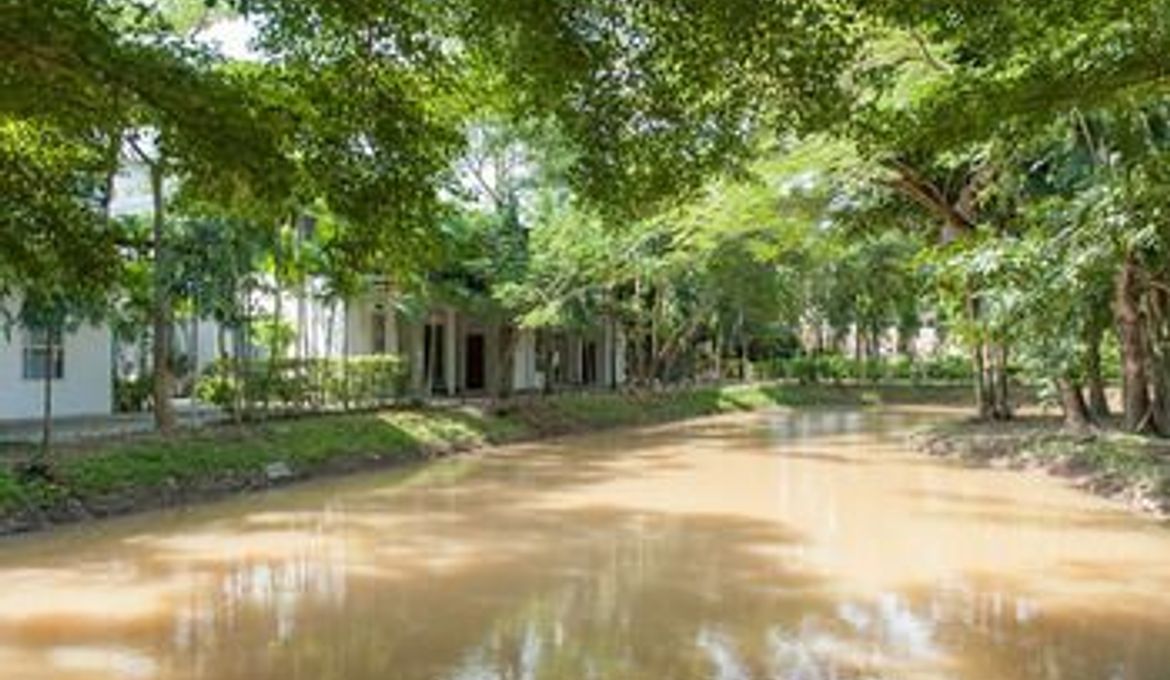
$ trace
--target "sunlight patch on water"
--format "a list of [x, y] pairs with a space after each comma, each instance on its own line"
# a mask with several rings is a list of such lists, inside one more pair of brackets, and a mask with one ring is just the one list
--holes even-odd
[[158, 676], [158, 665], [152, 658], [135, 650], [112, 647], [81, 647], [61, 646], [50, 650], [48, 656], [55, 666], [66, 672], [100, 673], [119, 680], [146, 680]]

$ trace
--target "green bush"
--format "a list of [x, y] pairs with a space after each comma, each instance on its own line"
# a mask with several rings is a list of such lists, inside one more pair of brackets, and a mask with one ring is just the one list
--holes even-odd
[[20, 507], [26, 502], [26, 493], [19, 480], [8, 470], [0, 469], [0, 511], [4, 511]]
[[924, 378], [932, 380], [951, 381], [966, 381], [972, 379], [972, 369], [969, 361], [966, 357], [947, 356], [922, 363], [923, 370], [922, 374]]
[[147, 410], [152, 394], [152, 381], [147, 377], [133, 379], [117, 380], [114, 385], [114, 395], [115, 411], [123, 413], [130, 413], [143, 412]]
[[756, 379], [765, 380], [789, 379], [805, 384], [848, 381], [853, 382], [865, 381], [872, 382], [890, 381], [921, 382], [925, 381], [964, 382], [971, 378], [971, 370], [967, 359], [963, 357], [943, 357], [936, 359], [913, 360], [902, 356], [881, 360], [859, 360], [839, 354], [822, 354], [802, 356], [758, 362], [753, 365], [753, 374]]
[[209, 366], [197, 384], [196, 393], [199, 399], [230, 411], [241, 403], [296, 411], [317, 410], [329, 407], [370, 408], [389, 403], [404, 396], [408, 377], [405, 364], [399, 356], [385, 355], [381, 356], [352, 358], [347, 361], [336, 359], [307, 359], [251, 360], [238, 363], [232, 360], [220, 360]]

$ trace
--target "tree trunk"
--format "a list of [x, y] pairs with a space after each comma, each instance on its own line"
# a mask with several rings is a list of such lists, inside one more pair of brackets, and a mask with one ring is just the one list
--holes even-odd
[[154, 269], [153, 285], [153, 302], [151, 311], [153, 334], [152, 356], [154, 416], [156, 428], [165, 435], [174, 431], [176, 423], [176, 418], [171, 398], [173, 379], [171, 372], [171, 338], [173, 330], [173, 314], [169, 289], [170, 281], [168, 245], [165, 238], [165, 221], [163, 187], [163, 173], [161, 164], [157, 163], [150, 168], [150, 177], [154, 212], [153, 221]]
[[199, 357], [200, 353], [199, 324], [199, 311], [197, 302], [193, 307], [189, 332], [189, 363], [187, 380], [191, 402], [198, 409], [198, 392], [197, 387], [200, 375]]
[[238, 325], [233, 329], [232, 336], [233, 347], [230, 362], [230, 367], [233, 384], [233, 389], [231, 394], [232, 412], [233, 421], [237, 426], [242, 424], [244, 403], [244, 382], [243, 369], [241, 364], [243, 343], [242, 325]]
[[911, 344], [912, 332], [907, 328], [899, 328], [897, 332], [896, 353], [900, 356], [912, 362], [915, 358], [913, 355]]
[[554, 384], [553, 347], [552, 333], [546, 329], [541, 331], [537, 339], [538, 348], [541, 358], [541, 363], [544, 374], [542, 388], [542, 393], [546, 395], [554, 394], [555, 388]]
[[[986, 351], [987, 347], [986, 341], [981, 337], [976, 340], [971, 351], [974, 385], [974, 391], [979, 419], [986, 420], [994, 418], [995, 413], [994, 402], [994, 386], [989, 379], [989, 358]], [[976, 295], [969, 288], [966, 292], [966, 309], [968, 321], [972, 326], [978, 325], [981, 314], [980, 304]]]
[[201, 350], [199, 332], [199, 308], [197, 302], [193, 306], [189, 333], [190, 375], [190, 379], [192, 383], [198, 378], [199, 370], [199, 359]]
[[[341, 399], [343, 411], [349, 411], [351, 407], [351, 395], [349, 375], [349, 362], [351, 338], [350, 327], [350, 316], [348, 302], [343, 302], [344, 316], [342, 334], [341, 375]], [[427, 386], [428, 392], [426, 393], [429, 397], [429, 382]], [[432, 354], [432, 362], [434, 358]]]
[[514, 328], [506, 322], [500, 324], [498, 331], [498, 345], [497, 349], [498, 361], [498, 369], [496, 377], [493, 400], [500, 401], [505, 401], [511, 397], [513, 389], [514, 363], [517, 335]]
[[985, 417], [994, 420], [999, 420], [998, 388], [996, 358], [994, 347], [990, 341], [985, 340], [980, 344], [981, 361], [983, 369], [983, 385], [985, 403], [982, 410], [986, 413]]
[[1158, 287], [1151, 290], [1148, 296], [1147, 330], [1148, 346], [1149, 372], [1152, 394], [1153, 429], [1162, 436], [1170, 436], [1170, 289]]
[[42, 465], [47, 464], [51, 455], [53, 408], [52, 410], [53, 394], [52, 386], [55, 370], [54, 355], [56, 351], [56, 346], [54, 342], [54, 329], [48, 329], [46, 341], [46, 355], [43, 368], [44, 373], [42, 413], [42, 434], [40, 450], [40, 461]]
[[1131, 432], [1143, 432], [1149, 430], [1151, 423], [1151, 406], [1144, 332], [1140, 310], [1141, 292], [1139, 286], [1140, 270], [1135, 256], [1128, 252], [1116, 279], [1115, 312], [1122, 359], [1122, 370], [1124, 378], [1124, 428]]
[[1151, 405], [1152, 413], [1152, 430], [1161, 437], [1170, 436], [1170, 362], [1163, 358], [1155, 364], [1158, 368], [1155, 379], [1151, 380], [1153, 396]]
[[337, 317], [337, 305], [335, 300], [328, 300], [328, 316], [325, 340], [326, 368], [321, 377], [323, 383], [321, 391], [322, 397], [322, 405], [327, 408], [329, 404], [328, 391], [325, 387], [332, 378], [333, 374], [335, 354], [334, 336]]
[[714, 359], [714, 377], [716, 382], [721, 382], [723, 378], [722, 371], [722, 355], [723, 351], [722, 340], [722, 331], [717, 325], [713, 341]]
[[973, 346], [972, 355], [973, 387], [979, 418], [983, 420], [991, 419], [993, 415], [993, 408], [989, 397], [990, 393], [989, 387], [986, 383], [987, 374], [985, 369], [984, 352], [984, 346], [980, 343]]
[[745, 324], [743, 311], [741, 307], [739, 314], [737, 324], [737, 334], [739, 342], [740, 366], [740, 373], [739, 377], [741, 382], [745, 382], [749, 379], [748, 364], [748, 357], [747, 344], [744, 330]]
[[1104, 325], [1094, 323], [1088, 332], [1086, 340], [1086, 353], [1085, 368], [1089, 398], [1089, 405], [1092, 416], [1098, 420], [1108, 418], [1110, 414], [1105, 382], [1102, 367], [1101, 346], [1104, 339]]
[[1068, 378], [1062, 378], [1057, 381], [1057, 385], [1066, 427], [1076, 430], [1084, 430], [1089, 428], [1091, 424], [1091, 418], [1080, 385]]
[[857, 372], [856, 378], [859, 383], [864, 382], [866, 375], [866, 369], [863, 362], [862, 335], [860, 324], [854, 324], [853, 329], [853, 346], [854, 362]]
[[619, 324], [615, 319], [610, 319], [610, 324], [611, 334], [609, 346], [610, 352], [609, 363], [609, 380], [611, 390], [617, 391], [618, 387], [617, 359], [618, 355], [618, 346]]
[[995, 396], [994, 410], [996, 419], [1001, 420], [1011, 420], [1014, 416], [1010, 402], [1010, 388], [1008, 368], [1009, 352], [1007, 345], [1002, 341], [991, 346], [995, 356], [994, 368]]
[[659, 382], [660, 377], [659, 373], [660, 315], [662, 304], [662, 292], [660, 286], [656, 285], [652, 290], [654, 301], [652, 309], [649, 345], [648, 368], [648, 380], [653, 383]]
[[[273, 253], [273, 289], [274, 293], [273, 308], [273, 317], [271, 322], [266, 375], [267, 387], [264, 391], [263, 404], [263, 410], [266, 415], [270, 412], [271, 406], [272, 387], [276, 382], [279, 367], [283, 314], [283, 255], [281, 227], [278, 222], [276, 230]], [[288, 404], [281, 404], [280, 408], [287, 408]]]
[[243, 291], [244, 300], [241, 306], [243, 313], [240, 329], [240, 347], [238, 363], [241, 371], [238, 386], [241, 401], [239, 410], [242, 418], [252, 420], [252, 389], [250, 385], [254, 368], [252, 362], [252, 322], [253, 316], [251, 290], [250, 284], [245, 284]]

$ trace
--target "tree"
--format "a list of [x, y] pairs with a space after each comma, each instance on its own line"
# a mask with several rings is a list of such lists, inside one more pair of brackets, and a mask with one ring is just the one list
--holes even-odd
[[0, 122], [0, 190], [6, 198], [6, 207], [0, 214], [0, 298], [40, 288], [49, 283], [61, 282], [78, 290], [108, 287], [112, 283], [117, 266], [115, 232], [105, 218], [99, 180], [103, 166], [100, 158], [50, 125], [8, 119]]

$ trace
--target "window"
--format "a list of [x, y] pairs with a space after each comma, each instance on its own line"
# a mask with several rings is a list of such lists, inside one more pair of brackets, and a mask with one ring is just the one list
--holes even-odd
[[23, 376], [24, 380], [43, 380], [46, 376], [46, 367], [51, 373], [51, 377], [58, 380], [64, 378], [64, 351], [62, 343], [62, 334], [58, 331], [49, 332], [43, 331], [30, 331], [25, 334], [22, 356]]

